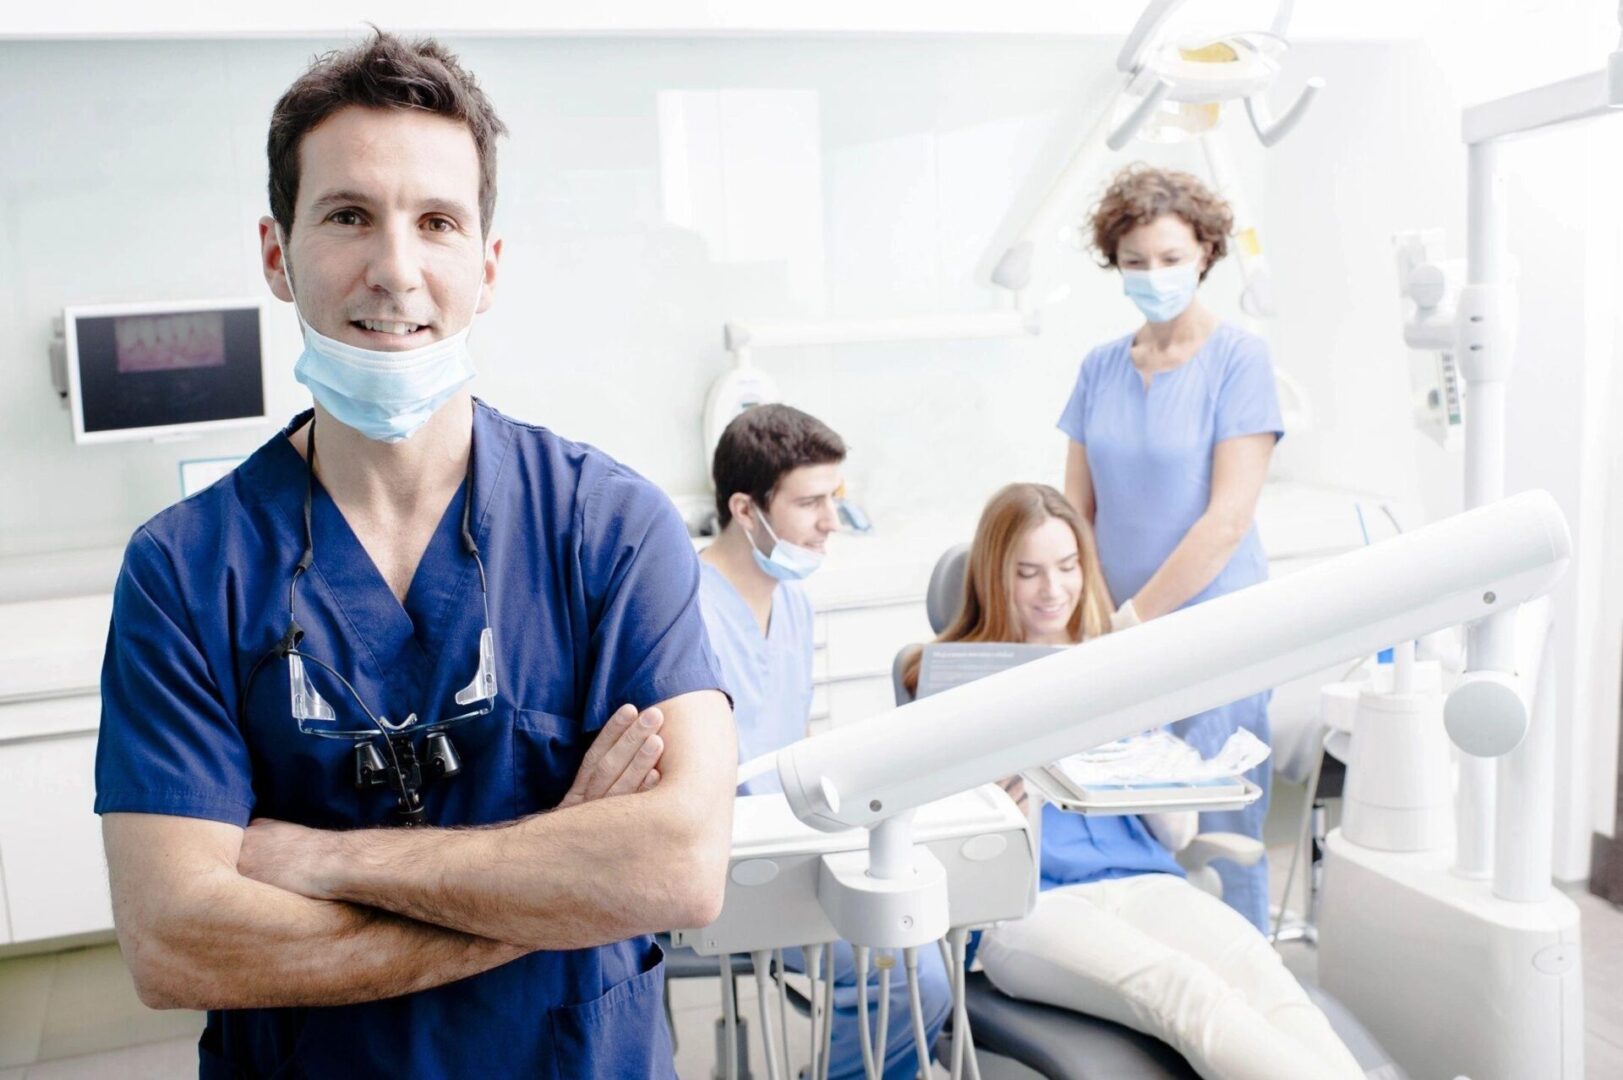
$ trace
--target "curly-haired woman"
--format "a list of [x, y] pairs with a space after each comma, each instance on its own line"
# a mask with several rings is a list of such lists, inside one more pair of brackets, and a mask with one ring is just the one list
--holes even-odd
[[[1197, 297], [1198, 286], [1225, 253], [1233, 216], [1225, 203], [1189, 174], [1135, 165], [1117, 174], [1091, 216], [1092, 241], [1103, 267], [1120, 271], [1124, 290], [1146, 319], [1136, 331], [1096, 347], [1086, 357], [1058, 426], [1069, 437], [1065, 495], [1093, 527], [1108, 589], [1120, 604], [1110, 620], [1117, 631], [1266, 579], [1268, 567], [1254, 523], [1255, 507], [1282, 424], [1268, 349], [1261, 339], [1213, 314]], [[1209, 757], [1240, 726], [1269, 742], [1267, 692], [1185, 719], [1174, 730]], [[1225, 899], [1259, 928], [1266, 928], [1268, 906], [1266, 861], [1251, 869], [1219, 862]], [[1202, 831], [1233, 831], [1260, 838], [1270, 777], [1266, 763], [1252, 777], [1265, 796], [1243, 811], [1202, 816]]]

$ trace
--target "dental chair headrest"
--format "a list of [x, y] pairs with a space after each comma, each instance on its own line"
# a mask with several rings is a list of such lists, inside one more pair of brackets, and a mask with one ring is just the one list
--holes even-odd
[[954, 618], [963, 602], [967, 561], [971, 544], [963, 543], [948, 549], [939, 559], [931, 575], [926, 596], [927, 614], [933, 632], [940, 634]]

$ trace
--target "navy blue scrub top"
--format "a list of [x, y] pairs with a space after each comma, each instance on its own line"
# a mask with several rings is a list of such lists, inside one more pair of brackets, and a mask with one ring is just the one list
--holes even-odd
[[[642, 706], [722, 684], [700, 617], [698, 564], [679, 516], [659, 489], [606, 455], [476, 403], [473, 424], [475, 486], [472, 528], [488, 571], [498, 686], [494, 712], [452, 729], [463, 774], [424, 788], [427, 824], [449, 826], [504, 822], [557, 805], [595, 733], [623, 702]], [[325, 829], [391, 825], [394, 797], [385, 789], [355, 789], [352, 742], [302, 734], [291, 717], [287, 661], [268, 660], [239, 716], [236, 701], [251, 665], [286, 629], [289, 576], [303, 549], [302, 509], [307, 467], [286, 436], [308, 419], [306, 412], [219, 483], [157, 515], [133, 535], [118, 582], [103, 673], [95, 810], [188, 816], [245, 825], [258, 815]], [[662, 1006], [661, 955], [645, 936], [597, 948], [537, 952], [466, 980], [403, 996], [354, 1006], [211, 1011], [200, 1046], [202, 1076], [441, 1076], [666, 1077], [675, 1075]], [[440, 715], [475, 672], [483, 617], [476, 565], [461, 543], [462, 488], [448, 505], [401, 605], [318, 480], [313, 505], [314, 566], [299, 582], [295, 612], [307, 635], [301, 649], [343, 672], [373, 711], [394, 719]], [[310, 664], [306, 672], [341, 720], [362, 718], [332, 677]]]

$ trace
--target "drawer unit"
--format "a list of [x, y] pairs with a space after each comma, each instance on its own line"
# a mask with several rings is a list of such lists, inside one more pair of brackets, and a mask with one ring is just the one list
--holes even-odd
[[91, 596], [0, 605], [0, 943], [25, 943], [111, 930], [113, 923], [99, 820], [93, 812], [95, 754], [100, 715], [99, 674], [111, 607], [111, 596]]
[[933, 637], [922, 598], [915, 600], [858, 607], [854, 606], [828, 612], [828, 671], [833, 680], [861, 675], [889, 674], [896, 654], [905, 645], [927, 641]]
[[838, 726], [865, 721], [894, 708], [895, 702], [891, 680], [888, 672], [882, 676], [860, 678], [834, 682], [829, 685], [830, 726]]
[[866, 603], [848, 603], [817, 614], [814, 635], [814, 691], [810, 730], [813, 735], [839, 725], [865, 720], [894, 707], [891, 671], [896, 653], [905, 646], [932, 638], [922, 597]]
[[20, 943], [108, 930], [113, 926], [107, 875], [98, 818], [92, 811], [95, 734], [85, 734], [31, 742], [0, 745], [0, 871], [3, 875], [9, 942]]

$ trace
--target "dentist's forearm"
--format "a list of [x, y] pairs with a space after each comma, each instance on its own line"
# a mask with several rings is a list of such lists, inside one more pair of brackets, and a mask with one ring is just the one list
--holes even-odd
[[707, 851], [694, 831], [678, 824], [687, 814], [674, 805], [663, 785], [653, 791], [590, 803], [528, 818], [506, 826], [475, 830], [382, 829], [326, 834], [324, 854], [316, 860], [314, 885], [322, 894], [466, 933], [532, 949], [571, 949], [597, 946], [636, 935], [713, 921], [725, 872], [726, 849]]

